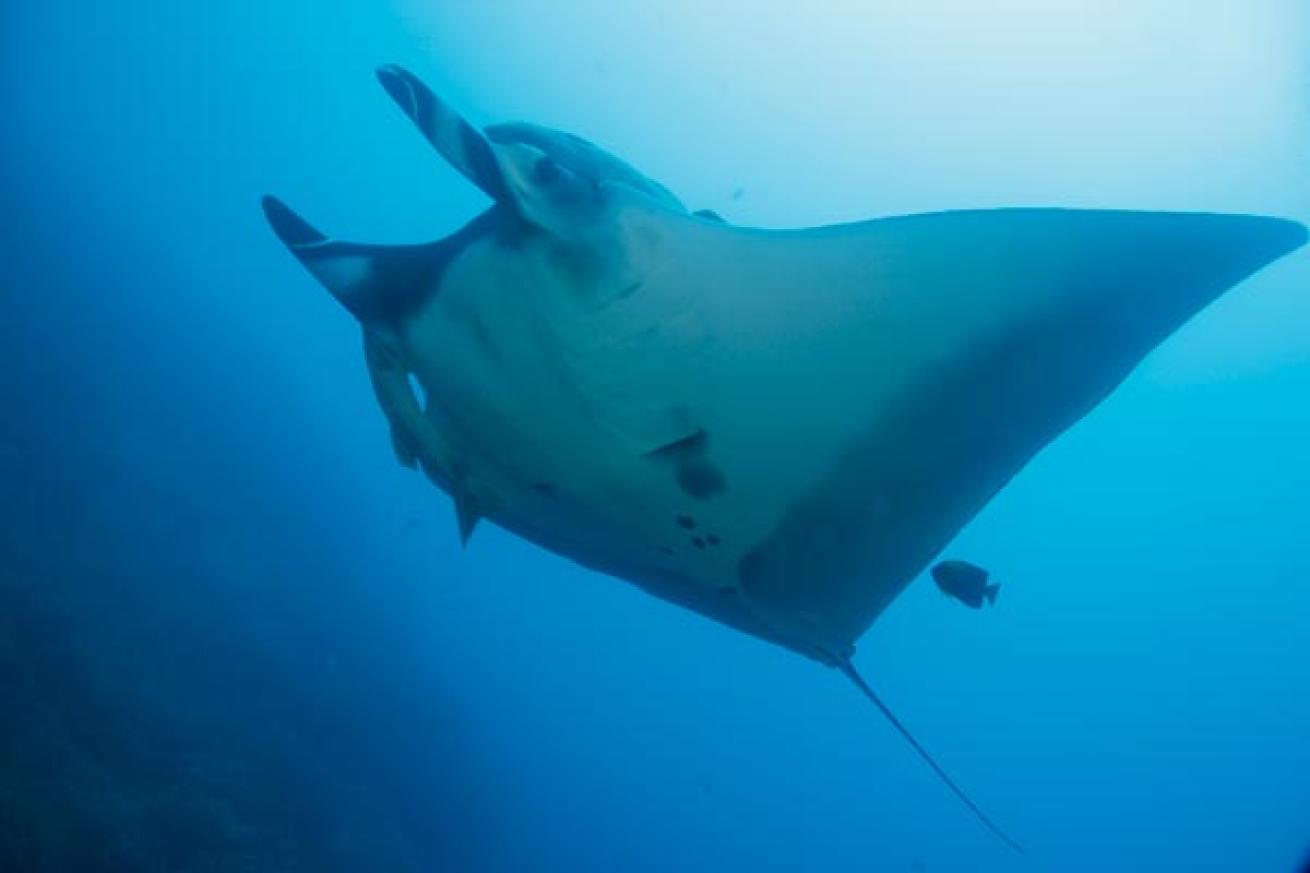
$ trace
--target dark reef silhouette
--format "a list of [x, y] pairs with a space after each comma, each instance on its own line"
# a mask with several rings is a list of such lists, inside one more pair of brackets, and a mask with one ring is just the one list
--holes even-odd
[[[469, 765], [458, 712], [452, 711], [424, 645], [423, 620], [377, 598], [375, 580], [325, 545], [338, 539], [331, 514], [305, 505], [313, 492], [273, 440], [254, 451], [233, 422], [246, 420], [233, 399], [197, 387], [206, 377], [199, 363], [174, 361], [187, 377], [172, 383], [132, 354], [132, 320], [100, 319], [103, 337], [83, 346], [78, 360], [48, 353], [60, 343], [80, 343], [93, 320], [91, 299], [118, 306], [119, 288], [58, 254], [55, 244], [18, 225], [0, 241], [0, 255], [16, 264], [11, 284], [34, 292], [4, 297], [0, 333], [0, 512], [0, 869], [18, 871], [317, 871], [466, 869], [495, 845], [478, 780]], [[86, 263], [111, 261], [114, 241], [86, 241]]]

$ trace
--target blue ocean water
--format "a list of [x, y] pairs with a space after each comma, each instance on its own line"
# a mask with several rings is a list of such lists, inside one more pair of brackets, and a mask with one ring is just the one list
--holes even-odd
[[974, 614], [917, 580], [862, 638], [855, 663], [945, 766], [1029, 851], [1018, 858], [980, 827], [840, 675], [573, 565], [487, 524], [461, 549], [449, 500], [395, 461], [364, 368], [356, 324], [276, 243], [257, 206], [274, 191], [342, 238], [398, 242], [439, 238], [484, 209], [485, 199], [432, 153], [376, 85], [375, 66], [402, 62], [479, 123], [521, 118], [581, 133], [625, 157], [688, 201], [743, 224], [802, 226], [935, 209], [1029, 205], [1250, 212], [1310, 221], [1310, 12], [1300, 0], [905, 4], [642, 4], [498, 2], [117, 4], [72, 0], [0, 10], [2, 57], [0, 401], [0, 867], [17, 870], [910, 871], [1297, 870], [1310, 847], [1310, 254], [1299, 252], [1243, 283], [1170, 338], [1108, 401], [1040, 455], [947, 550], [990, 568], [1004, 586], [995, 609]]

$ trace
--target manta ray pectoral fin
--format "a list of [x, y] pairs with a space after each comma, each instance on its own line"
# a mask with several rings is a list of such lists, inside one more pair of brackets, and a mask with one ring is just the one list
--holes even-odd
[[[783, 409], [806, 402], [805, 393], [823, 384], [825, 398], [851, 387], [850, 400], [824, 402], [861, 426], [849, 429], [824, 471], [791, 502], [776, 527], [741, 559], [742, 590], [778, 615], [814, 615], [830, 649], [854, 642], [898, 594], [1039, 451], [1107, 397], [1156, 346], [1222, 293], [1306, 241], [1306, 229], [1293, 222], [1258, 216], [1046, 209], [1004, 209], [914, 215], [799, 233], [760, 235], [702, 224], [703, 237], [713, 241], [721, 274], [732, 268], [739, 288], [775, 287], [770, 306], [736, 307], [765, 322], [755, 335], [791, 338], [785, 365], [752, 368], [752, 385], [770, 380], [771, 400]], [[809, 371], [785, 393], [790, 375]], [[724, 432], [724, 425], [709, 419], [706, 427]], [[757, 425], [751, 439], [769, 439]]]
[[321, 233], [278, 199], [267, 195], [262, 201], [264, 213], [275, 234], [307, 269], [353, 314], [362, 322], [388, 320], [404, 314], [421, 300], [428, 291], [429, 279], [437, 265], [436, 244], [388, 246], [353, 243], [333, 240]]
[[378, 69], [377, 76], [382, 86], [428, 141], [452, 166], [498, 203], [510, 205], [512, 198], [490, 144], [484, 135], [443, 102], [415, 75], [397, 65], [387, 65]]
[[877, 707], [893, 726], [953, 793], [979, 820], [983, 825], [1014, 851], [1024, 853], [1022, 846], [1000, 829], [954, 781], [917, 740], [891, 710], [869, 686], [855, 668], [849, 658], [843, 658], [836, 661], [837, 668]]

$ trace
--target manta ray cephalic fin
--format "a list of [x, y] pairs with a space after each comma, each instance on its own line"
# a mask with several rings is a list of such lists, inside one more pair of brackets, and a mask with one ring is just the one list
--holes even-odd
[[437, 97], [418, 77], [401, 67], [389, 64], [379, 68], [376, 74], [380, 84], [436, 150], [468, 179], [498, 203], [512, 204], [513, 199], [490, 144], [482, 133]]
[[998, 827], [956, 783], [917, 740], [891, 710], [869, 686], [855, 668], [848, 657], [837, 661], [837, 668], [879, 709], [892, 725], [907, 741], [918, 754], [956, 796], [979, 820], [990, 831], [1014, 851], [1023, 854], [1024, 848]]

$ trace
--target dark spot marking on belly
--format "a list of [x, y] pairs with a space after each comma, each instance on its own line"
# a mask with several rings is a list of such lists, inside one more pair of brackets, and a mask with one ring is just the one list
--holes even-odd
[[701, 537], [698, 536], [693, 539], [693, 543], [697, 549], [704, 549], [706, 545], [705, 540]]
[[673, 556], [675, 553], [671, 547], [667, 546], [660, 546], [659, 551], [663, 554], [669, 556]]
[[713, 464], [707, 460], [698, 458], [679, 464], [676, 470], [676, 478], [683, 491], [697, 500], [705, 500], [727, 490], [727, 481], [722, 472]]
[[727, 482], [723, 472], [708, 458], [709, 434], [704, 428], [698, 428], [694, 433], [647, 453], [647, 457], [657, 462], [670, 464], [673, 468], [675, 479], [685, 493], [698, 500], [706, 500], [726, 490]]
[[534, 483], [530, 486], [534, 491], [544, 496], [554, 496], [557, 492], [554, 482], [544, 481]]
[[697, 524], [695, 519], [689, 515], [681, 514], [676, 517], [677, 524], [684, 529], [691, 530], [696, 528]]
[[715, 534], [711, 533], [706, 536], [707, 543], [712, 546], [718, 546], [721, 542], [721, 538]]

